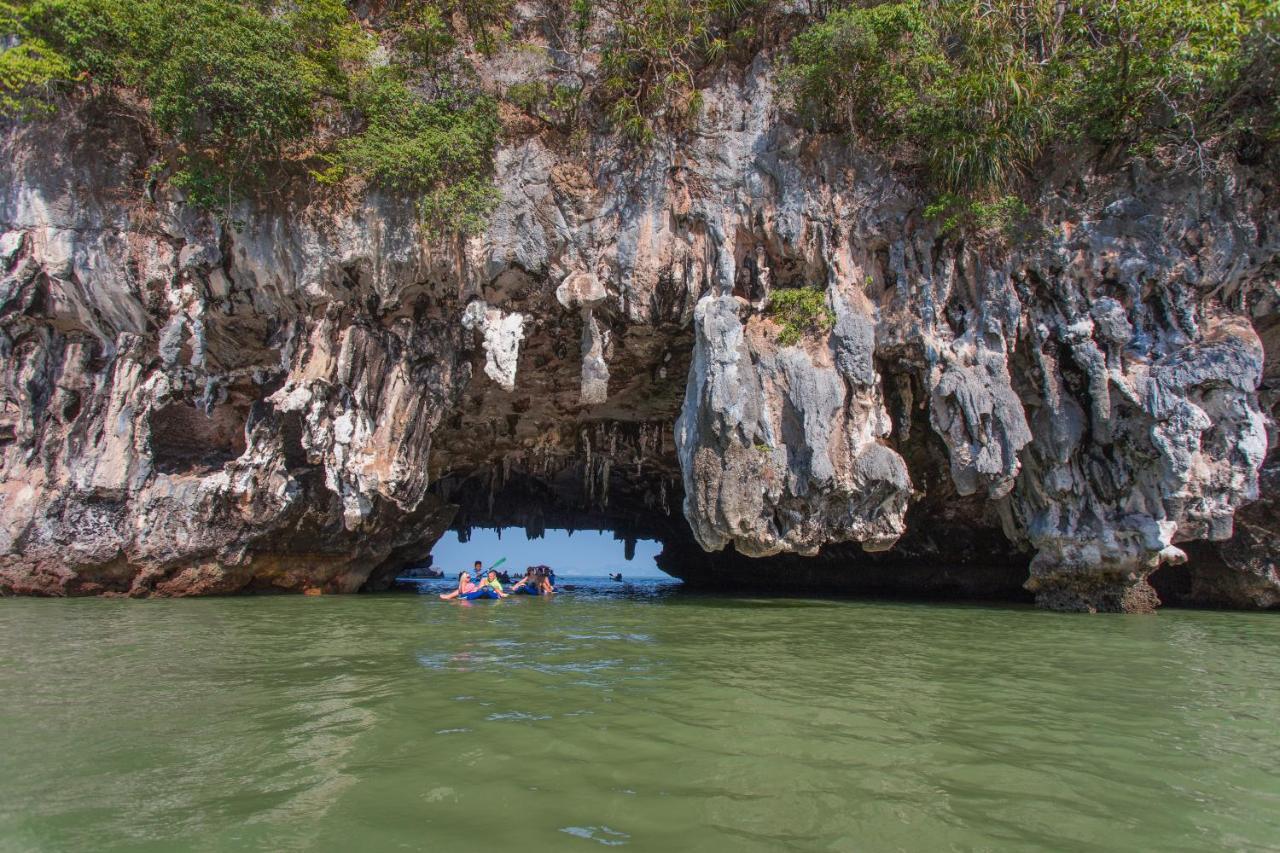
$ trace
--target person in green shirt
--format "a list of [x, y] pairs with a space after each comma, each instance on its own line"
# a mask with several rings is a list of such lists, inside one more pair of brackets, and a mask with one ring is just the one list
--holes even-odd
[[509, 596], [504, 591], [496, 570], [490, 569], [481, 584], [491, 586], [501, 599]]

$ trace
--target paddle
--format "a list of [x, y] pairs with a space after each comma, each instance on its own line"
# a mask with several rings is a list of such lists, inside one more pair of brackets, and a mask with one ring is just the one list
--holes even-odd
[[505, 557], [498, 560], [490, 566], [486, 571], [494, 569], [506, 561]]

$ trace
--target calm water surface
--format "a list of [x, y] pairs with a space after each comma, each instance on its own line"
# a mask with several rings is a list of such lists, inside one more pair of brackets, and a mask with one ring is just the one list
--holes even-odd
[[1154, 617], [1079, 617], [1016, 609], [832, 601], [707, 598], [602, 584], [557, 598], [447, 604], [424, 596], [289, 597], [159, 601], [0, 600], [0, 850], [591, 850], [601, 845], [648, 851], [905, 850], [1280, 850], [1280, 619], [1275, 615], [1168, 611]]

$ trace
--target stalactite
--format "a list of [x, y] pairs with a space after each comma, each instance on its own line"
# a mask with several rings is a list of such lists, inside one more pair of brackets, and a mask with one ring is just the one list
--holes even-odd
[[587, 505], [590, 506], [594, 498], [593, 458], [591, 436], [585, 427], [581, 435], [585, 458], [583, 469], [583, 486], [587, 501]]
[[490, 516], [492, 516], [498, 484], [498, 471], [494, 466], [489, 466], [489, 482], [488, 505], [488, 509]]

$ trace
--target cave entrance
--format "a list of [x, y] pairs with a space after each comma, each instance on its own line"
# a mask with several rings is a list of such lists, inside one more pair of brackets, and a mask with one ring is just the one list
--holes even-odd
[[609, 531], [550, 529], [530, 535], [523, 527], [477, 529], [461, 532], [449, 531], [431, 548], [432, 568], [451, 576], [480, 560], [487, 566], [505, 557], [502, 567], [514, 578], [519, 576], [527, 566], [549, 565], [563, 578], [605, 578], [617, 572], [626, 580], [675, 580], [656, 566], [655, 558], [662, 549], [662, 543], [651, 539], [623, 539]]

